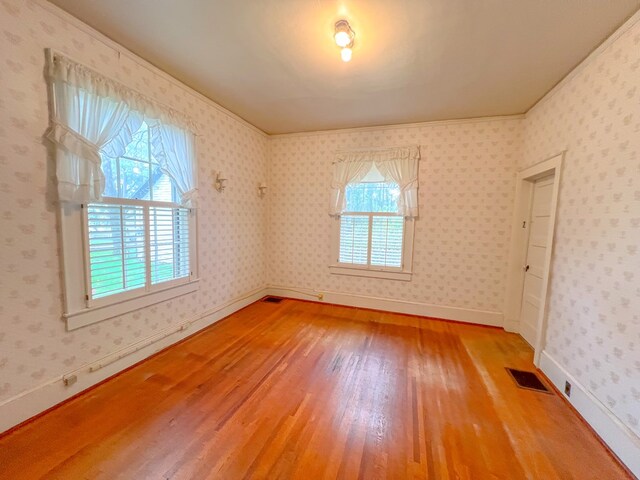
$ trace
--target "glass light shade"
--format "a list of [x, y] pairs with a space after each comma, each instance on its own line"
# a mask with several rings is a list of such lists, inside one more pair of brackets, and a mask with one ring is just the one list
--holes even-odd
[[346, 47], [351, 42], [351, 38], [348, 32], [346, 31], [336, 31], [334, 39], [335, 37], [336, 44], [340, 47]]
[[351, 60], [352, 56], [352, 50], [349, 48], [345, 48], [347, 47], [341, 49], [341, 57], [344, 62], [348, 62]]

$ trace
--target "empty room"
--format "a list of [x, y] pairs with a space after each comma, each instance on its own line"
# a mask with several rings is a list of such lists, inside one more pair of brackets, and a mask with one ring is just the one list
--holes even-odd
[[0, 0], [0, 479], [225, 479], [633, 480], [640, 477], [640, 0]]

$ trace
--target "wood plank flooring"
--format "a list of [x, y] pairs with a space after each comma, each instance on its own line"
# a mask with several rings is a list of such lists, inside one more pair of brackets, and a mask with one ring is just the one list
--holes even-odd
[[550, 395], [517, 388], [503, 367], [532, 369], [532, 353], [521, 338], [498, 329], [285, 299], [281, 304], [258, 302], [0, 439], [0, 478], [5, 479], [336, 479], [630, 479], [593, 434], [556, 394]]

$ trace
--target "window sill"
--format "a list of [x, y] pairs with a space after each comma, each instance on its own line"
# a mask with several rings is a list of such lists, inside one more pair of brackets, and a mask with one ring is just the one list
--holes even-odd
[[385, 279], [405, 281], [410, 281], [412, 277], [412, 272], [398, 271], [380, 270], [351, 267], [347, 267], [339, 265], [331, 265], [329, 268], [331, 274], [344, 275]]
[[67, 328], [67, 332], [108, 319], [126, 314], [139, 309], [183, 295], [197, 291], [199, 287], [199, 280], [195, 279], [183, 284], [144, 294], [134, 298], [119, 301], [103, 306], [86, 308], [78, 311], [65, 313], [63, 316], [66, 320]]

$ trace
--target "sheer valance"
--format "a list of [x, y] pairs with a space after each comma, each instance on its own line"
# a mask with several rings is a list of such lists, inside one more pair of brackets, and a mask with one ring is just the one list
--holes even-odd
[[195, 133], [197, 132], [197, 125], [191, 118], [172, 108], [161, 104], [138, 92], [128, 87], [58, 53], [51, 53], [48, 69], [48, 74], [51, 81], [55, 83], [64, 83], [94, 94], [98, 96], [110, 98], [127, 104], [130, 109], [141, 113], [148, 119], [154, 119], [177, 126]]
[[404, 147], [364, 151], [338, 152], [335, 159], [330, 208], [330, 215], [339, 216], [345, 211], [346, 203], [345, 192], [348, 184], [362, 182], [374, 166], [385, 181], [397, 183], [400, 188], [400, 194], [398, 200], [398, 213], [406, 217], [418, 217], [418, 176], [420, 153], [418, 146]]
[[133, 90], [59, 54], [53, 53], [50, 57], [48, 69], [54, 108], [47, 137], [56, 146], [56, 167], [59, 201], [71, 203], [85, 203], [101, 200], [105, 182], [101, 166], [103, 157], [116, 158], [123, 155], [133, 135], [145, 120], [152, 127], [153, 154], [164, 172], [170, 177], [181, 196], [183, 205], [194, 206], [197, 184], [197, 169], [195, 155], [195, 124], [186, 116], [168, 107], [159, 104]]

